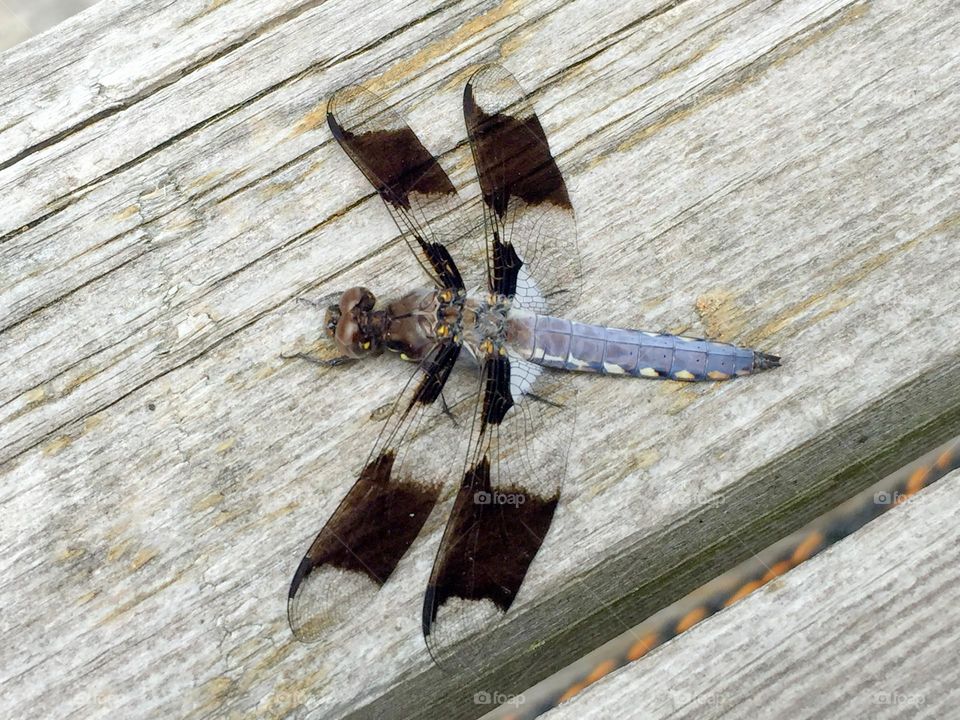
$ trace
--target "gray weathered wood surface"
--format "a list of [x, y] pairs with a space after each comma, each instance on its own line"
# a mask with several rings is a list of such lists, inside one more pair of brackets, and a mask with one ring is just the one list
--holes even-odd
[[[0, 441], [3, 640], [0, 711], [15, 717], [79, 716], [472, 717], [476, 688], [515, 693], [960, 429], [960, 315], [958, 246], [960, 10], [948, 0], [922, 0], [905, 9], [894, 0], [669, 1], [622, 4], [562, 0], [356, 3], [283, 0], [176, 0], [156, 5], [114, 0], [0, 56]], [[578, 319], [705, 334], [783, 353], [786, 365], [776, 372], [721, 386], [690, 386], [587, 377], [575, 378], [582, 398], [565, 494], [553, 528], [504, 629], [491, 633], [486, 677], [446, 677], [430, 664], [418, 632], [420, 600], [444, 519], [438, 511], [377, 602], [316, 646], [297, 645], [285, 625], [285, 590], [303, 548], [349, 486], [379, 426], [370, 416], [398, 391], [409, 369], [390, 357], [335, 372], [280, 358], [319, 339], [319, 317], [296, 296], [319, 296], [362, 280], [385, 296], [420, 278], [382, 208], [325, 130], [324, 99], [334, 88], [366, 78], [404, 112], [468, 196], [476, 194], [459, 111], [461, 85], [479, 61], [504, 63], [530, 91], [577, 207], [586, 278]]]
[[[875, 551], [876, 541], [862, 540], [863, 524], [879, 512], [899, 510], [919, 487], [960, 480], [960, 474], [950, 472], [960, 454], [960, 438], [954, 438], [833, 508], [793, 533], [759, 552], [543, 680], [511, 697], [479, 693], [475, 701], [494, 706], [481, 720], [524, 720], [543, 714], [562, 698], [571, 717], [667, 717], [687, 713], [696, 716], [709, 705], [731, 717], [800, 717], [800, 710], [779, 705], [757, 708], [736, 693], [726, 696], [716, 685], [720, 682], [740, 685], [749, 694], [759, 685], [780, 686], [794, 705], [810, 705], [814, 716], [873, 717], [884, 702], [878, 686], [872, 695], [859, 693], [855, 707], [838, 707], [830, 713], [822, 712], [823, 698], [836, 682], [866, 684], [885, 674], [877, 671], [878, 666], [897, 665], [897, 693], [889, 703], [901, 711], [922, 703], [926, 717], [948, 717], [956, 704], [952, 692], [953, 670], [941, 674], [923, 653], [959, 644], [960, 604], [953, 601], [952, 574], [939, 575], [940, 566], [955, 556], [956, 548], [946, 549], [944, 559], [936, 556], [949, 543], [960, 547], [960, 529], [946, 521], [955, 514], [956, 503], [938, 500], [931, 518], [923, 510], [886, 521], [894, 524], [880, 534], [886, 545]], [[770, 647], [780, 642], [791, 647], [799, 624], [809, 623], [839, 607], [846, 609], [829, 630], [829, 637], [844, 634], [843, 660], [821, 661], [812, 653], [805, 656], [799, 673], [790, 654], [770, 654]], [[884, 652], [880, 644], [890, 639], [885, 626], [891, 605], [899, 603], [894, 615], [908, 633], [937, 634], [939, 640], [921, 653]], [[802, 564], [823, 543], [842, 541], [845, 549], [836, 551], [840, 562], [829, 561], [800, 585], [785, 585], [782, 579], [795, 577], [787, 568]], [[678, 623], [688, 627], [717, 622], [723, 635], [736, 634], [728, 649], [707, 651], [705, 644], [677, 640]], [[752, 614], [746, 623], [742, 615], [726, 617], [731, 597], [737, 604], [759, 592], [784, 595], [774, 603], [789, 603], [790, 609], [763, 617], [769, 606]], [[678, 674], [676, 663], [645, 665], [663, 642], [680, 643], [690, 677], [666, 678]], [[637, 691], [640, 704], [628, 705], [630, 677], [657, 675], [658, 692]], [[613, 673], [626, 675], [604, 700], [582, 692]], [[846, 580], [870, 570], [866, 581], [873, 583], [879, 575], [890, 587], [865, 587], [861, 581], [844, 584]], [[902, 687], [925, 684], [932, 690], [922, 698], [903, 696]], [[869, 672], [850, 674], [850, 667], [862, 661]], [[884, 614], [883, 619], [871, 624], [870, 613]], [[823, 606], [824, 592], [837, 594]], [[758, 646], [742, 653], [742, 642]], [[851, 576], [846, 567], [852, 562], [858, 564]], [[615, 711], [618, 705], [632, 708], [630, 712]], [[905, 597], [893, 597], [906, 585]], [[682, 696], [672, 690], [686, 684]], [[636, 669], [619, 670], [631, 661]], [[926, 548], [931, 531], [937, 534]], [[850, 642], [863, 646], [852, 651]]]
[[960, 503], [960, 471], [949, 477], [723, 613], [709, 619], [634, 664], [603, 679], [574, 700], [542, 716], [544, 720], [578, 720], [582, 718], [698, 718], [788, 718], [799, 720], [822, 718], [954, 718], [960, 703], [960, 626], [957, 622], [960, 603], [960, 537], [955, 512]]

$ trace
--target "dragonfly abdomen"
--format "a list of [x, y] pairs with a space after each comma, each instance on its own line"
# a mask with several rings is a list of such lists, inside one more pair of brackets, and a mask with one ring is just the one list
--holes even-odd
[[670, 334], [592, 325], [544, 315], [535, 315], [528, 360], [541, 365], [565, 370], [691, 381], [704, 380], [723, 380], [779, 366], [779, 357], [726, 343]]

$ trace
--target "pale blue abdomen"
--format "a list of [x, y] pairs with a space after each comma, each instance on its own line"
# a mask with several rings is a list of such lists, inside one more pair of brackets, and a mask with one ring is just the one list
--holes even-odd
[[542, 315], [527, 317], [529, 332], [527, 344], [528, 359], [540, 365], [566, 370], [690, 381], [701, 380], [722, 380], [778, 366], [780, 358], [730, 344], [668, 334], [598, 326]]

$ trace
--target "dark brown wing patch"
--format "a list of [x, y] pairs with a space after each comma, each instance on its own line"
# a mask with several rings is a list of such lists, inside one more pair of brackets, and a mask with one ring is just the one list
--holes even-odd
[[421, 404], [431, 404], [438, 399], [455, 365], [462, 347], [459, 343], [450, 342], [441, 346], [436, 354], [427, 359], [423, 367], [423, 375], [415, 393], [413, 402]]
[[390, 479], [395, 458], [393, 451], [386, 451], [364, 467], [358, 480], [351, 489], [338, 510], [315, 540], [301, 562], [290, 588], [289, 597], [293, 598], [301, 583], [314, 568], [324, 565], [365, 574], [378, 585], [382, 585], [390, 575], [406, 550], [413, 542], [437, 500], [439, 488]]
[[[572, 210], [571, 204], [563, 178], [550, 151], [545, 133], [539, 121], [522, 95], [518, 96], [511, 92], [516, 83], [508, 83], [505, 77], [486, 68], [475, 75], [467, 85], [464, 94], [464, 113], [485, 203], [500, 217], [505, 216], [510, 197], [517, 197], [532, 206], [547, 202]], [[498, 98], [495, 105], [485, 108], [478, 103], [475, 86], [482, 81], [493, 82], [500, 86], [499, 92], [486, 92], [484, 99]]]
[[[478, 465], [468, 470], [458, 493], [449, 523], [455, 541], [450, 542], [447, 553], [438, 560], [437, 576], [444, 578], [443, 583], [429, 585], [424, 606], [424, 625], [426, 633], [435, 620], [438, 609], [450, 598], [481, 601], [488, 600], [505, 613], [512, 603], [551, 523], [559, 496], [544, 498], [528, 495], [521, 486], [506, 486], [495, 489], [491, 483], [489, 458], [484, 457]], [[505, 501], [523, 497], [522, 503]]]
[[423, 146], [419, 139], [409, 127], [355, 133], [342, 127], [333, 113], [328, 111], [327, 121], [333, 135], [385, 201], [399, 208], [410, 210], [410, 193], [414, 191], [424, 194], [456, 194], [455, 188], [432, 154]]
[[466, 84], [463, 101], [465, 121], [484, 201], [488, 268], [488, 288], [493, 293], [515, 298], [516, 305], [539, 312], [556, 314], [574, 304], [580, 292], [580, 265], [573, 212], [565, 182], [551, 152], [542, 125], [516, 80], [504, 68], [489, 64], [477, 71]]
[[328, 103], [327, 120], [333, 136], [379, 194], [418, 260], [439, 287], [464, 288], [464, 282], [451, 253], [454, 245], [465, 242], [476, 226], [460, 213], [460, 201], [455, 188], [433, 154], [428, 151], [402, 118], [376, 95], [362, 88], [352, 87], [337, 92]]
[[468, 463], [436, 558], [424, 602], [422, 618], [424, 636], [433, 658], [441, 665], [465, 668], [475, 666], [483, 652], [482, 644], [465, 638], [489, 632], [512, 606], [548, 530], [559, 499], [575, 417], [575, 391], [568, 382], [546, 375], [535, 384], [536, 400], [529, 394], [543, 369], [517, 357], [497, 355], [485, 361], [483, 370], [484, 388], [475, 410], [474, 431], [467, 455]]
[[397, 400], [359, 477], [313, 541], [294, 574], [288, 593], [288, 620], [294, 635], [302, 641], [317, 641], [327, 626], [339, 623], [347, 616], [351, 603], [370, 601], [390, 576], [419, 533], [437, 501], [447, 466], [422, 464], [420, 460], [440, 457], [455, 452], [456, 444], [451, 431], [456, 429], [448, 418], [434, 418], [435, 428], [423, 428], [425, 411], [430, 408], [446, 384], [459, 354], [460, 345], [452, 342], [436, 347], [420, 365]]
[[482, 419], [483, 426], [490, 425], [499, 425], [514, 403], [511, 391], [511, 369], [510, 360], [505, 356], [497, 356], [487, 361], [484, 366], [485, 377]]

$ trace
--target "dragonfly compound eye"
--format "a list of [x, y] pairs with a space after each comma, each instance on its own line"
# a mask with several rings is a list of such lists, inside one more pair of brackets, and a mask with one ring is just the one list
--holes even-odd
[[344, 292], [340, 300], [339, 306], [342, 313], [346, 314], [355, 309], [366, 312], [372, 310], [376, 303], [376, 299], [373, 293], [368, 289], [364, 287], [353, 287]]

